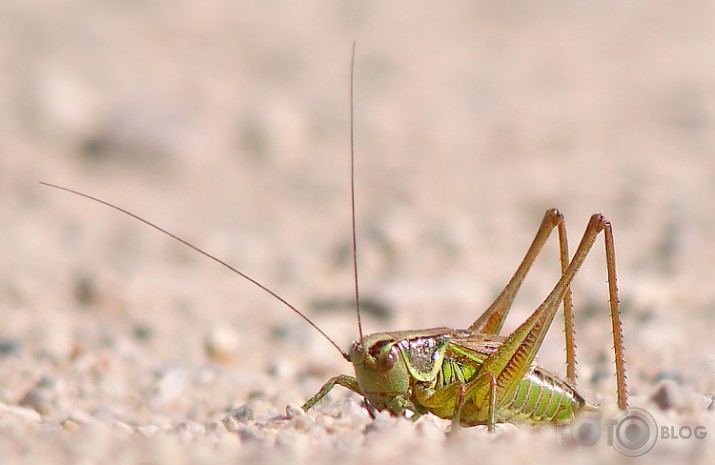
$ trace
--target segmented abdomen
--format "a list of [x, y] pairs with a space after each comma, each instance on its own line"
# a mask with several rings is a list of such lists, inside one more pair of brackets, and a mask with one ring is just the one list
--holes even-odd
[[499, 409], [502, 415], [521, 418], [531, 422], [538, 423], [570, 419], [574, 417], [575, 413], [585, 405], [585, 400], [568, 384], [556, 376], [539, 368], [535, 368], [526, 374], [520, 382], [510, 402]]

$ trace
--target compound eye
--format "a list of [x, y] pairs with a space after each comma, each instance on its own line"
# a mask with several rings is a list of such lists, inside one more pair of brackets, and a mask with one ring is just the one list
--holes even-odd
[[359, 354], [361, 354], [364, 352], [364, 348], [362, 342], [363, 341], [359, 341], [354, 343], [353, 350], [354, 351]]
[[397, 356], [398, 358], [396, 347], [392, 346], [389, 351], [385, 352], [379, 356], [378, 360], [379, 368], [383, 370], [389, 370], [393, 368], [397, 361]]

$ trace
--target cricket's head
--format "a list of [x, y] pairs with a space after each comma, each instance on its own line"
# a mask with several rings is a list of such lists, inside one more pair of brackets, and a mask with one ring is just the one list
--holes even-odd
[[404, 401], [410, 397], [410, 373], [397, 341], [390, 333], [382, 333], [367, 336], [353, 344], [349, 354], [360, 390], [371, 405], [378, 410], [388, 410], [395, 414], [400, 415], [404, 412]]
[[366, 336], [352, 346], [349, 356], [354, 368], [357, 381], [361, 392], [374, 407], [379, 410], [387, 409], [394, 414], [401, 415], [410, 404], [413, 382], [432, 382], [436, 377], [442, 365], [449, 340], [450, 329], [444, 328], [435, 328], [426, 330], [383, 333]]

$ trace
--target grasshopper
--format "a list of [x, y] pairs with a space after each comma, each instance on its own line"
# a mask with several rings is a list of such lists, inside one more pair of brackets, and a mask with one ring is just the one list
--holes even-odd
[[[616, 280], [615, 251], [611, 223], [600, 214], [593, 214], [573, 258], [569, 263], [564, 217], [557, 209], [548, 209], [536, 236], [516, 272], [498, 297], [472, 325], [463, 330], [441, 327], [423, 330], [390, 332], [362, 336], [353, 345], [345, 358], [354, 366], [355, 376], [340, 375], [332, 378], [302, 406], [304, 410], [309, 410], [338, 384], [365, 397], [368, 404], [378, 410], [386, 410], [395, 415], [402, 415], [410, 410], [416, 418], [425, 413], [452, 420], [452, 427], [486, 425], [491, 432], [497, 422], [525, 421], [534, 424], [570, 420], [580, 411], [596, 409], [575, 390], [575, 349], [570, 284], [598, 236], [603, 230], [605, 238], [611, 314], [615, 350], [618, 408], [625, 410], [627, 406], [623, 344]], [[559, 281], [543, 302], [526, 321], [506, 337], [498, 335], [519, 289], [531, 265], [554, 228], [558, 228], [563, 271]], [[554, 318], [560, 303], [563, 301], [566, 331], [567, 375], [566, 380], [534, 364], [535, 357]]]
[[[303, 410], [309, 411], [338, 384], [364, 397], [371, 414], [377, 409], [399, 417], [411, 411], [413, 420], [426, 413], [451, 420], [453, 430], [462, 426], [486, 425], [490, 432], [500, 422], [554, 423], [571, 419], [580, 411], [596, 409], [575, 388], [575, 349], [572, 304], [570, 285], [600, 233], [604, 232], [610, 309], [615, 356], [618, 408], [627, 409], [624, 353], [617, 286], [615, 247], [611, 223], [600, 214], [592, 215], [574, 256], [570, 259], [564, 216], [556, 209], [548, 209], [532, 243], [516, 271], [503, 290], [485, 312], [466, 329], [458, 330], [445, 327], [364, 335], [362, 329], [358, 280], [354, 169], [353, 92], [355, 45], [353, 44], [350, 80], [350, 147], [353, 265], [359, 338], [346, 353], [321, 329], [302, 312], [263, 284], [225, 262], [168, 231], [120, 207], [95, 197], [70, 189], [47, 183], [41, 184], [75, 194], [115, 209], [182, 243], [251, 282], [284, 304], [320, 333], [353, 367], [355, 376], [339, 375], [328, 380], [318, 392], [304, 403]], [[499, 335], [512, 304], [530, 268], [555, 228], [558, 232], [561, 269], [561, 276], [553, 289], [527, 320], [506, 337]], [[567, 375], [565, 380], [533, 363], [561, 303], [564, 309]]]

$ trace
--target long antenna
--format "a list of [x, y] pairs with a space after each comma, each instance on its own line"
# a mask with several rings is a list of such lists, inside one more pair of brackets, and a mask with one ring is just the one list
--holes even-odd
[[220, 259], [170, 232], [131, 212], [108, 202], [92, 196], [64, 187], [40, 181], [40, 184], [74, 194], [110, 207], [139, 221], [178, 241], [221, 265], [249, 281], [278, 300], [302, 318], [336, 348], [337, 351], [349, 362], [350, 360], [349, 355], [342, 350], [325, 332], [314, 323], [304, 314], [276, 293], [259, 282]]
[[360, 344], [364, 346], [364, 339], [361, 318], [358, 278], [357, 243], [356, 232], [355, 182], [354, 131], [354, 71], [356, 42], [353, 41], [350, 72], [350, 155], [351, 169], [350, 173], [351, 177], [351, 205], [352, 227], [353, 272], [354, 270], [355, 298]]

